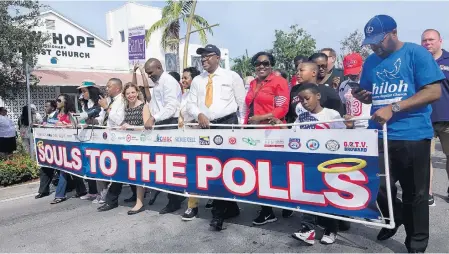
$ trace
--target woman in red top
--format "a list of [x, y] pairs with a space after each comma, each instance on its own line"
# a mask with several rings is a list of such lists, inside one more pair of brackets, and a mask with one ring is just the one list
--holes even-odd
[[279, 119], [283, 119], [288, 111], [289, 103], [289, 89], [287, 80], [274, 74], [272, 68], [275, 64], [275, 60], [272, 54], [265, 52], [259, 52], [252, 58], [252, 62], [256, 69], [256, 78], [251, 83], [245, 99], [245, 115], [244, 124], [268, 124], [270, 119], [280, 117]]
[[[264, 52], [259, 52], [252, 58], [252, 62], [256, 69], [256, 78], [250, 84], [245, 101], [245, 115], [244, 124], [267, 124], [271, 118], [277, 118], [284, 119], [288, 111], [289, 105], [289, 89], [287, 80], [280, 76], [276, 76], [272, 68], [275, 64], [275, 60], [271, 53]], [[277, 219], [271, 207], [262, 206], [262, 210], [257, 218], [253, 220], [253, 225], [262, 225], [267, 223], [276, 221]], [[288, 210], [283, 210], [282, 214], [284, 218], [292, 216], [292, 211]], [[273, 129], [278, 127], [269, 127]]]

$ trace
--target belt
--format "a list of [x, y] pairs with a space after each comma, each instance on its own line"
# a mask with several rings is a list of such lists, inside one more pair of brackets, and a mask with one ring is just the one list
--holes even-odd
[[212, 120], [211, 119], [210, 123], [215, 124], [217, 124], [222, 123], [231, 119], [235, 117], [237, 117], [236, 113], [231, 113], [233, 114], [230, 114], [226, 116]]

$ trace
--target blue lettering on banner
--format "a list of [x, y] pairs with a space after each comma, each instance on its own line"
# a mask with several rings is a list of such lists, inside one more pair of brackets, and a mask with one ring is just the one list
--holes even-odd
[[155, 143], [156, 142], [172, 142], [172, 137], [164, 136], [162, 136], [158, 134], [156, 137]]
[[[141, 137], [141, 132], [135, 131], [120, 132], [111, 130], [111, 136], [115, 132], [136, 137], [135, 143], [115, 143], [101, 139], [78, 143], [74, 137], [68, 140], [49, 138], [46, 134], [55, 130], [44, 128], [35, 128], [36, 159], [39, 165], [54, 168], [83, 177], [127, 183], [153, 188], [192, 193], [202, 196], [209, 196], [215, 199], [225, 198], [243, 202], [250, 202], [268, 206], [276, 206], [293, 209], [299, 208], [308, 211], [374, 219], [378, 219], [380, 215], [376, 205], [376, 199], [379, 186], [378, 168], [379, 158], [377, 154], [340, 153], [312, 152], [305, 148], [292, 150], [286, 147], [282, 152], [276, 149], [233, 145], [233, 149], [225, 148], [202, 147], [201, 145], [210, 144], [210, 136], [199, 136], [199, 144], [189, 144], [185, 148], [180, 144], [159, 146], [156, 142], [151, 145], [142, 143], [137, 137]], [[156, 140], [170, 142], [170, 135], [164, 135], [168, 130], [153, 130], [151, 135], [156, 135]], [[358, 148], [368, 147], [363, 142], [349, 141], [344, 146]], [[292, 134], [286, 133], [283, 137], [296, 147], [300, 144], [300, 138], [287, 138]], [[333, 167], [328, 163], [336, 160], [337, 169], [348, 167], [348, 172], [332, 172]], [[220, 132], [221, 140], [228, 140], [234, 133], [230, 132], [226, 135]], [[370, 140], [377, 145], [377, 137], [373, 133]], [[103, 130], [93, 130], [99, 137], [103, 134]], [[181, 138], [181, 132], [173, 136]], [[309, 147], [315, 146], [311, 140]]]
[[177, 142], [192, 143], [196, 143], [196, 138], [194, 137], [175, 137], [175, 141]]

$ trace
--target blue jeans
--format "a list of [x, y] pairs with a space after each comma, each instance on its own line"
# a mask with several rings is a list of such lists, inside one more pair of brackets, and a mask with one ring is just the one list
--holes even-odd
[[[72, 176], [69, 174], [62, 171], [60, 171], [60, 173], [58, 185], [55, 192], [55, 198], [64, 198], [66, 194], [67, 184], [68, 186], [68, 181], [73, 179], [73, 181], [75, 184], [76, 193], [79, 195], [83, 195], [87, 194], [86, 187], [85, 187], [83, 179], [74, 175]], [[71, 177], [72, 179], [69, 178]]]
[[64, 198], [66, 193], [67, 183], [69, 175], [69, 174], [66, 173], [62, 171], [60, 171], [59, 180], [55, 193], [55, 198]]

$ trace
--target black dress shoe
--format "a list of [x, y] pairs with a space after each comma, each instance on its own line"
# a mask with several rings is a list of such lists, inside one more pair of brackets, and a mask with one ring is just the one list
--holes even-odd
[[127, 199], [124, 199], [124, 202], [127, 203], [134, 202], [138, 199], [137, 198], [136, 196], [133, 196]]
[[136, 210], [130, 210], [126, 213], [129, 215], [133, 215], [144, 211], [145, 209], [143, 205], [140, 209]]
[[223, 230], [223, 225], [224, 219], [222, 218], [216, 218], [212, 219], [212, 220], [209, 225], [217, 231], [219, 231]]
[[40, 193], [34, 197], [36, 198], [34, 199], [39, 199], [45, 197], [45, 196], [49, 196], [51, 194], [49, 193]]
[[177, 211], [179, 208], [180, 210], [180, 206], [174, 206], [170, 204], [169, 204], [163, 208], [159, 213], [159, 214], [163, 214], [170, 213]]
[[155, 191], [151, 191], [150, 195], [151, 195], [148, 205], [153, 205], [157, 198], [157, 197], [160, 193], [160, 191], [153, 190]]
[[103, 205], [97, 208], [97, 211], [101, 212], [106, 211], [108, 211], [117, 207], [118, 207], [118, 204], [111, 205], [106, 203], [106, 204]]
[[397, 231], [400, 226], [401, 225], [399, 225], [392, 229], [384, 228], [382, 228], [377, 236], [377, 240], [382, 241], [386, 240], [390, 238], [395, 235]]

